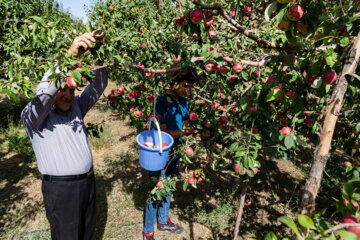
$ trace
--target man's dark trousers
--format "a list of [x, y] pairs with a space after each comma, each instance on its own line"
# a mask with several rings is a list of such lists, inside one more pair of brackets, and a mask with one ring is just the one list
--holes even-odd
[[92, 176], [84, 179], [72, 181], [58, 181], [54, 180], [50, 181], [46, 180], [42, 180], [42, 190], [47, 217], [50, 224], [51, 232], [51, 236], [53, 240], [91, 240], [95, 239], [95, 220], [96, 216], [95, 199], [96, 194], [95, 185], [95, 179], [93, 174]]

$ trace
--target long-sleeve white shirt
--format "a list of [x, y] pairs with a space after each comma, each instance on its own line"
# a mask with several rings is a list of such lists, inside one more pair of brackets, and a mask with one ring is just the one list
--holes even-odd
[[95, 71], [95, 79], [77, 96], [75, 96], [74, 102], [67, 114], [63, 113], [54, 106], [54, 98], [58, 90], [53, 84], [46, 81], [51, 74], [50, 69], [46, 72], [41, 82], [37, 87], [36, 93], [34, 99], [29, 102], [23, 110], [21, 114], [21, 120], [24, 125], [31, 142], [37, 160], [39, 171], [43, 174], [58, 176], [82, 174], [88, 172], [93, 163], [92, 155], [86, 128], [83, 119], [88, 111], [97, 101], [103, 92], [107, 85], [107, 70], [104, 68]]

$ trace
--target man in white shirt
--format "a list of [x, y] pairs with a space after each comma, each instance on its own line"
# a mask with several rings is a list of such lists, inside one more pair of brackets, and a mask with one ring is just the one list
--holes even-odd
[[[68, 240], [77, 239], [95, 239], [95, 180], [92, 166], [93, 160], [86, 128], [83, 119], [88, 111], [100, 97], [107, 85], [107, 70], [103, 68], [95, 71], [95, 79], [79, 95], [75, 97], [75, 89], [66, 85], [63, 89], [58, 88], [47, 79], [52, 73], [49, 69], [37, 87], [34, 99], [30, 101], [21, 113], [21, 119], [32, 144], [37, 161], [39, 170], [43, 175], [42, 190], [46, 212], [50, 225], [52, 239]], [[91, 48], [93, 42], [105, 40], [105, 32], [98, 35], [89, 32], [75, 38], [68, 51], [73, 57], [77, 57]], [[57, 66], [55, 72], [59, 72]]]

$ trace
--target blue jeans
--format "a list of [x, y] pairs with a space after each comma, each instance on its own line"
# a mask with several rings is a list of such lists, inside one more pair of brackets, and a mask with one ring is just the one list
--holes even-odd
[[[152, 200], [150, 205], [149, 201], [146, 202], [145, 214], [144, 233], [153, 232], [156, 222], [156, 216], [158, 212], [158, 224], [166, 224], [169, 217], [169, 213], [171, 200], [171, 195], [168, 195], [161, 200], [155, 200], [157, 201]], [[167, 170], [155, 171], [149, 171], [149, 178], [154, 177], [159, 178], [160, 176], [164, 176], [168, 178], [176, 177], [178, 173], [179, 162], [179, 158], [173, 158], [172, 161], [169, 161]]]

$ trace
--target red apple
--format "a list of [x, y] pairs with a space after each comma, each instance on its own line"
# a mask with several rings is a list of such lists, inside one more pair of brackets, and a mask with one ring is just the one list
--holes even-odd
[[163, 143], [162, 146], [162, 148], [164, 148], [168, 147], [168, 144], [167, 143]]
[[77, 84], [73, 78], [72, 76], [71, 76], [67, 78], [67, 86], [70, 88], [77, 88], [78, 85]]
[[108, 9], [110, 10], [108, 11], [112, 11], [114, 9], [110, 6]]
[[149, 102], [154, 102], [154, 95], [152, 94], [150, 95], [149, 95], [146, 97]]
[[309, 73], [307, 73], [306, 76], [305, 81], [309, 84], [313, 84], [314, 80], [315, 82], [316, 76], [313, 76]]
[[252, 130], [252, 134], [258, 134], [259, 132], [260, 131], [256, 128], [253, 128]]
[[212, 110], [217, 110], [218, 109], [220, 105], [218, 103], [214, 102], [213, 102], [210, 107], [211, 107]]
[[136, 65], [141, 68], [145, 68], [145, 65], [141, 62], [140, 62]]
[[109, 94], [108, 97], [107, 97], [110, 102], [114, 102], [115, 100], [115, 98], [113, 94]]
[[118, 87], [117, 89], [120, 94], [122, 94], [124, 92], [124, 88], [122, 87]]
[[205, 121], [204, 123], [205, 127], [210, 128], [212, 126], [212, 122], [210, 121]]
[[346, 167], [352, 166], [351, 162], [347, 161], [345, 161], [344, 164]]
[[243, 66], [240, 64], [238, 63], [233, 66], [233, 70], [234, 72], [239, 73], [243, 70]]
[[257, 174], [258, 170], [258, 168], [254, 167], [253, 170], [254, 174]]
[[191, 112], [189, 116], [190, 120], [194, 120], [194, 121], [198, 119], [198, 114], [194, 113], [196, 112]]
[[211, 62], [207, 62], [205, 65], [205, 68], [207, 72], [212, 72], [214, 70], [215, 64]]
[[291, 128], [286, 126], [282, 128], [281, 131], [284, 137], [285, 137], [291, 133]]
[[222, 66], [220, 68], [220, 72], [223, 74], [227, 74], [229, 71], [226, 67]]
[[135, 110], [134, 113], [135, 117], [138, 117], [139, 118], [143, 116], [143, 112], [140, 110]]
[[305, 123], [308, 127], [312, 127], [315, 121], [314, 119], [308, 118], [310, 119], [306, 119]]
[[251, 13], [252, 9], [250, 6], [249, 7], [245, 7], [243, 10], [244, 13]]
[[156, 187], [158, 187], [163, 189], [164, 187], [163, 182], [159, 180], [158, 182], [157, 180]]
[[216, 36], [216, 32], [214, 30], [210, 30], [212, 31], [209, 31], [209, 35], [210, 39], [212, 39]]
[[188, 184], [194, 184], [196, 181], [197, 180], [193, 177], [189, 177], [188, 180]]
[[323, 83], [326, 84], [330, 84], [334, 82], [337, 78], [337, 75], [335, 71], [329, 70], [326, 72], [326, 76], [323, 76], [322, 79]]
[[[351, 215], [347, 214], [342, 218], [342, 223], [358, 223], [358, 219]], [[359, 238], [360, 236], [360, 227], [356, 226], [358, 227], [349, 227], [345, 228], [345, 230], [351, 232], [355, 233]]]
[[290, 30], [291, 24], [291, 22], [284, 19], [277, 25], [277, 29], [278, 29], [285, 32]]
[[235, 164], [235, 167], [234, 167], [236, 174], [239, 174], [239, 171], [240, 163]]
[[294, 4], [296, 5], [292, 5], [289, 9], [286, 16], [287, 16], [288, 19], [292, 21], [297, 21], [301, 19], [303, 17], [305, 9], [304, 8], [304, 7], [298, 4]]
[[285, 94], [290, 97], [290, 98], [295, 99], [297, 95], [297, 93], [291, 90], [288, 90]]
[[256, 110], [256, 108], [252, 106], [249, 107], [249, 112], [252, 113], [254, 113]]
[[203, 17], [202, 11], [200, 9], [196, 9], [192, 11], [191, 10], [190, 17], [191, 21], [195, 24], [199, 24]]
[[204, 180], [200, 175], [197, 180], [198, 183], [200, 183], [204, 182]]
[[304, 22], [297, 22], [296, 25], [298, 31], [304, 35], [307, 35], [308, 31], [308, 24]]
[[115, 2], [112, 2], [112, 6], [115, 6]]
[[220, 124], [224, 126], [225, 125], [226, 125], [228, 121], [227, 117], [223, 116], [222, 115], [219, 119]]
[[190, 147], [189, 146], [186, 150], [186, 154], [189, 156], [191, 156], [193, 153], [193, 149]]

